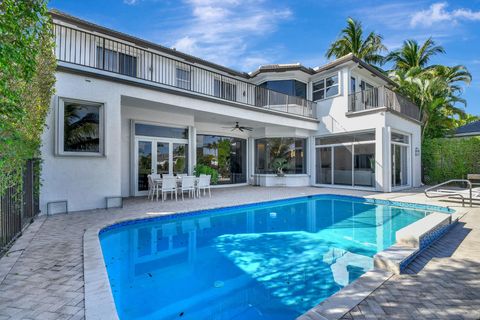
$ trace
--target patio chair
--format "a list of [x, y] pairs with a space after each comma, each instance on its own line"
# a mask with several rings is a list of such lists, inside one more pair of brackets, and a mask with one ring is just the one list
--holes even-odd
[[175, 175], [179, 178], [182, 178], [188, 176], [188, 174], [183, 173], [179, 173]]
[[182, 200], [184, 200], [184, 192], [188, 192], [190, 198], [195, 197], [195, 183], [196, 177], [194, 176], [183, 176], [181, 179], [181, 185], [180, 189], [182, 196]]
[[174, 177], [174, 175], [172, 174], [162, 174], [162, 179], [165, 178]]
[[[161, 190], [162, 198], [162, 202], [164, 201], [169, 191], [171, 194], [171, 198], [173, 201], [173, 194], [175, 194], [175, 200], [177, 200], [177, 182], [175, 177], [163, 177], [162, 181]], [[158, 199], [158, 192], [157, 194], [157, 201]]]
[[209, 175], [200, 175], [197, 186], [197, 194], [199, 198], [200, 196], [202, 188], [204, 192], [204, 196], [206, 195], [206, 191], [208, 188], [209, 195], [211, 198], [211, 190], [210, 186], [211, 176]]
[[160, 187], [160, 183], [154, 180], [161, 178], [160, 177], [160, 175], [156, 174], [149, 174], [148, 176], [147, 174], [148, 184], [148, 194], [147, 199], [149, 199], [153, 201], [155, 194], [157, 194], [157, 200], [158, 198], [158, 192]]

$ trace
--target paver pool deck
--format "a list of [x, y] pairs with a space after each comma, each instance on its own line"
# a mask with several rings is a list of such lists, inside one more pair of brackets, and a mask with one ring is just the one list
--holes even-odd
[[27, 229], [5, 256], [0, 259], [0, 319], [84, 319], [83, 236], [86, 229], [98, 223], [139, 216], [168, 214], [177, 211], [193, 210], [263, 201], [314, 194], [342, 194], [446, 206], [466, 212], [458, 224], [432, 246], [422, 253], [409, 267], [406, 274], [391, 277], [358, 305], [345, 315], [343, 319], [480, 319], [480, 207], [462, 208], [460, 203], [444, 202], [425, 198], [420, 189], [386, 194], [327, 188], [282, 188], [236, 187], [212, 190], [212, 198], [190, 199], [183, 201], [150, 202], [143, 198], [127, 199], [123, 209], [95, 210], [49, 216], [40, 216]]

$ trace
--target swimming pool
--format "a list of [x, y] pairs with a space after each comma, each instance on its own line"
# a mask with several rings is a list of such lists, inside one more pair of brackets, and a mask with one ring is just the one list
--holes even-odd
[[371, 203], [362, 198], [320, 195], [162, 217], [119, 224], [103, 229], [100, 234], [100, 242], [119, 319], [293, 319], [344, 287], [373, 267], [373, 255], [394, 244], [396, 231], [425, 216], [429, 211]]

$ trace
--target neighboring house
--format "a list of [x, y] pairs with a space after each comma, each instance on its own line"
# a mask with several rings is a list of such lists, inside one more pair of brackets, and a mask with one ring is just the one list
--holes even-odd
[[453, 133], [453, 137], [465, 137], [480, 136], [480, 120], [479, 120], [467, 124], [456, 129], [454, 135]]
[[[420, 185], [420, 129], [418, 107], [392, 91], [395, 84], [379, 71], [350, 54], [319, 68], [308, 68], [299, 64], [269, 65], [247, 74], [81, 20], [57, 11], [52, 11], [56, 41], [55, 53], [58, 61], [56, 90], [43, 139], [42, 155], [43, 159], [41, 206], [44, 213], [47, 203], [60, 200], [68, 200], [69, 211], [105, 207], [105, 197], [145, 195], [147, 187], [147, 173], [192, 173], [196, 164], [207, 165], [219, 171], [219, 185], [248, 184], [294, 186], [330, 186], [389, 192], [403, 188]], [[278, 157], [288, 161], [285, 177], [277, 177], [272, 164]], [[232, 130], [236, 122], [253, 130]]]

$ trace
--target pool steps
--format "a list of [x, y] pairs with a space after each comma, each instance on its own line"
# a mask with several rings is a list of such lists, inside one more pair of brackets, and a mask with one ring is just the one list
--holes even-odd
[[367, 272], [356, 280], [305, 313], [295, 320], [333, 320], [340, 319], [392, 276], [396, 274], [401, 274], [412, 261], [424, 250], [440, 238], [458, 222], [462, 215], [446, 208], [442, 208], [442, 212], [433, 212], [421, 219], [397, 231], [396, 234], [397, 243], [385, 250], [378, 253], [374, 256], [374, 269]]
[[409, 263], [413, 261], [417, 255], [446, 233], [458, 219], [452, 219], [452, 215], [438, 212], [433, 212], [425, 217], [401, 229], [396, 232], [396, 244], [378, 253], [374, 257], [374, 267], [380, 269], [386, 270], [396, 274], [400, 274], [405, 270]]

